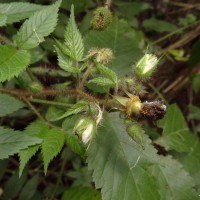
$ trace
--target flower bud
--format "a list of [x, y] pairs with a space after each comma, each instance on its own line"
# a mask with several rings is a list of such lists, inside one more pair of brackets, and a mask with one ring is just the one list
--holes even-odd
[[107, 64], [113, 57], [113, 54], [111, 49], [107, 48], [91, 48], [88, 52], [88, 57], [92, 57], [95, 58], [96, 61], [103, 64]]
[[104, 7], [100, 7], [98, 8], [94, 11], [93, 16], [91, 22], [91, 26], [92, 24], [93, 29], [98, 30], [105, 30], [105, 28], [107, 28], [112, 21], [112, 14], [110, 10], [108, 8]]
[[158, 62], [158, 60], [156, 56], [152, 54], [145, 54], [138, 62], [136, 65], [134, 71], [135, 69], [135, 74], [139, 79], [144, 80], [145, 80], [151, 77], [152, 74], [155, 70], [157, 66]]
[[95, 133], [95, 123], [92, 119], [88, 118], [82, 118], [82, 120], [81, 118], [75, 127], [75, 132], [81, 139], [84, 144], [86, 144], [91, 140]]

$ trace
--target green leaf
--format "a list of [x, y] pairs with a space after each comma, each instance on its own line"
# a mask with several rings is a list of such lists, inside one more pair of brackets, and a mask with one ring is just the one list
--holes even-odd
[[116, 85], [117, 81], [117, 76], [115, 72], [107, 67], [99, 63], [97, 63], [97, 69], [102, 73], [108, 77], [111, 79], [109, 80], [112, 80]]
[[0, 92], [0, 117], [2, 117], [10, 114], [24, 107], [25, 106], [24, 103], [14, 97], [11, 96], [6, 94], [1, 94]]
[[26, 49], [30, 49], [35, 47], [39, 45], [39, 43], [43, 42], [45, 37], [52, 33], [57, 23], [58, 11], [58, 9], [61, 3], [61, 0], [59, 0], [53, 5], [39, 11], [35, 12], [33, 16], [32, 16], [27, 20], [24, 23], [17, 34], [16, 38], [16, 42], [19, 48]]
[[164, 129], [163, 130], [162, 136], [155, 141], [158, 144], [165, 147], [168, 150], [175, 150], [179, 152], [190, 152], [192, 147], [193, 147], [198, 139], [196, 136], [189, 131], [188, 127], [183, 115], [180, 110], [176, 104], [175, 104], [168, 106], [167, 112], [164, 118], [163, 119], [158, 121], [158, 126]]
[[[49, 128], [41, 121], [37, 120], [28, 125], [24, 131], [24, 134], [30, 136], [35, 136], [40, 138], [43, 139], [45, 134], [49, 131]], [[24, 169], [24, 168], [29, 160], [34, 156], [39, 149], [41, 145], [42, 144], [37, 144], [35, 145], [28, 147], [30, 148], [24, 149], [19, 151], [20, 164], [19, 169], [19, 177], [21, 177], [22, 173]]]
[[89, 104], [85, 101], [80, 101], [75, 104], [69, 109], [68, 110], [68, 111], [59, 117], [54, 120], [59, 120], [67, 117], [71, 115], [77, 114], [84, 110], [88, 105]]
[[83, 56], [84, 48], [83, 41], [80, 33], [77, 27], [75, 22], [74, 11], [74, 6], [72, 5], [71, 9], [71, 13], [67, 28], [64, 36], [66, 48], [65, 47], [67, 54], [68, 52], [68, 56], [72, 58], [76, 61], [77, 61], [81, 60]]
[[160, 32], [172, 32], [178, 29], [177, 28], [177, 27], [173, 24], [163, 20], [159, 20], [154, 18], [152, 18], [144, 20], [143, 25], [146, 29], [155, 31]]
[[113, 113], [104, 115], [104, 122], [99, 129], [96, 138], [94, 138], [87, 151], [88, 156], [87, 161], [90, 169], [94, 170], [93, 177], [95, 182], [96, 188], [101, 188], [103, 200], [127, 199], [142, 200], [164, 200], [168, 199], [185, 200], [196, 200], [199, 198], [197, 193], [193, 189], [194, 185], [191, 178], [188, 173], [184, 170], [182, 165], [170, 157], [159, 156], [148, 138], [144, 136], [144, 149], [133, 141], [130, 138], [126, 132], [126, 128], [123, 123], [123, 120], [119, 118], [118, 113]]
[[131, 199], [138, 200], [159, 200], [160, 198], [158, 191], [157, 185], [154, 178], [147, 171], [147, 169], [152, 163], [157, 161], [156, 152], [153, 147], [149, 147], [148, 148], [149, 144], [144, 143], [145, 149], [144, 151], [140, 145], [139, 145], [132, 140], [125, 131], [126, 129], [122, 121], [119, 117], [119, 113], [114, 113], [110, 114], [106, 114], [104, 117], [104, 122], [98, 130], [97, 136], [93, 140], [90, 145], [87, 151], [88, 156], [87, 161], [90, 169], [94, 170], [93, 177], [97, 189], [101, 187], [102, 197], [103, 200], [111, 200], [122, 199], [127, 200]]
[[21, 131], [14, 131], [14, 130], [1, 127], [0, 128], [0, 159], [8, 158], [8, 156], [10, 156], [14, 154], [19, 152], [21, 150], [27, 148], [32, 145], [39, 144], [43, 141], [39, 138], [26, 135], [25, 134], [20, 132]]
[[95, 78], [91, 80], [90, 79], [88, 83], [94, 83], [100, 86], [107, 86], [114, 87], [115, 85], [115, 83], [111, 80], [107, 78], [102, 77], [99, 77]]
[[100, 192], [92, 188], [79, 186], [80, 187], [74, 187], [70, 188], [64, 192], [63, 197], [62, 195], [62, 200], [101, 200], [101, 196]]
[[0, 27], [7, 25], [6, 24], [7, 16], [4, 14], [0, 12]]
[[63, 116], [64, 110], [62, 109], [60, 109], [54, 106], [49, 106], [47, 111], [45, 115], [46, 120], [51, 121], [52, 121], [52, 122], [57, 120], [57, 118], [59, 118], [62, 114]]
[[110, 48], [113, 52], [113, 60], [108, 64], [109, 68], [115, 71], [118, 75], [122, 76], [124, 75], [132, 72], [132, 67], [130, 67], [141, 55], [142, 51], [141, 50], [142, 47], [144, 42], [142, 33], [131, 28], [126, 21], [115, 19], [113, 21], [107, 29], [101, 32], [93, 30], [89, 32], [84, 39], [84, 43], [86, 47], [86, 51], [87, 51], [91, 48], [95, 47], [102, 48]]
[[14, 47], [6, 45], [5, 45], [0, 46], [0, 82], [2, 82], [8, 80], [9, 80], [15, 76], [17, 76], [27, 67], [30, 62], [30, 55], [27, 51], [23, 50], [16, 50]]
[[58, 155], [58, 154], [61, 150], [64, 144], [64, 133], [58, 129], [56, 128], [52, 128], [50, 131], [46, 132], [42, 145], [42, 153], [43, 157], [44, 167], [45, 174], [47, 173], [47, 169], [50, 162], [54, 157]]
[[29, 160], [35, 155], [38, 150], [39, 150], [40, 146], [41, 145], [37, 144], [33, 146], [28, 147], [30, 148], [24, 149], [19, 151], [20, 162], [19, 171], [19, 177], [21, 177], [22, 173], [24, 169], [24, 168]]
[[183, 168], [183, 166], [177, 161], [168, 156], [169, 157], [160, 157], [157, 164], [153, 165], [149, 167], [149, 173], [156, 179], [160, 189], [159, 190], [160, 196], [159, 200], [166, 200], [170, 199], [183, 200], [197, 200], [199, 199], [199, 195], [197, 194], [193, 188], [194, 187], [194, 183], [192, 179], [189, 175]]
[[30, 3], [22, 2], [11, 2], [13, 3], [8, 3], [0, 4], [0, 12], [4, 14], [5, 15], [7, 19], [6, 20], [6, 24], [9, 24], [20, 21], [21, 20], [29, 17], [36, 11], [40, 10], [45, 7], [40, 5]]
[[64, 46], [61, 50], [61, 44], [58, 48], [58, 44], [59, 44], [57, 40], [56, 44], [57, 42], [57, 46], [55, 46], [56, 51], [58, 56], [58, 63], [61, 68], [67, 72], [72, 73], [80, 73], [80, 70], [76, 67], [73, 66], [73, 63], [71, 59], [65, 54], [64, 54], [62, 50], [64, 49]]

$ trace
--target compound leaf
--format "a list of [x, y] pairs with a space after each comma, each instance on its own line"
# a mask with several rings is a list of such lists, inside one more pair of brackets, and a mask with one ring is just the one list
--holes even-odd
[[27, 20], [24, 23], [17, 34], [16, 38], [16, 42], [19, 48], [26, 49], [30, 49], [40, 45], [38, 44], [44, 41], [44, 37], [49, 35], [54, 29], [57, 23], [58, 11], [58, 9], [61, 3], [61, 0], [59, 0], [53, 5], [41, 10], [36, 12]]
[[2, 82], [8, 80], [9, 80], [15, 76], [17, 76], [27, 67], [30, 62], [30, 55], [27, 51], [23, 50], [16, 50], [14, 47], [6, 45], [2, 46], [0, 46], [0, 82]]

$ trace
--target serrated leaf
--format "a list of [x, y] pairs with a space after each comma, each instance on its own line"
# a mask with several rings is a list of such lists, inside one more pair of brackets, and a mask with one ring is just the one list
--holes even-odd
[[30, 62], [30, 55], [27, 51], [23, 50], [16, 50], [14, 47], [6, 45], [2, 45], [1, 47], [0, 45], [0, 82], [2, 82], [8, 80], [9, 80], [15, 76], [17, 76], [27, 67]]
[[6, 24], [7, 16], [4, 14], [0, 12], [0, 27], [7, 25]]
[[109, 68], [116, 72], [118, 76], [119, 75], [122, 76], [124, 75], [132, 72], [132, 67], [130, 67], [141, 55], [141, 49], [143, 44], [144, 38], [141, 32], [132, 29], [128, 23], [122, 20], [114, 19], [113, 21], [107, 29], [103, 31], [96, 31], [92, 30], [85, 36], [84, 41], [86, 51], [94, 47], [103, 48], [108, 48], [112, 50], [113, 52], [113, 57], [112, 61], [108, 63]]
[[79, 186], [80, 187], [74, 187], [70, 188], [64, 192], [63, 197], [62, 195], [62, 200], [101, 200], [101, 196], [100, 192], [92, 188]]
[[80, 101], [75, 104], [69, 109], [68, 110], [67, 112], [60, 116], [61, 117], [56, 118], [56, 120], [59, 120], [67, 117], [71, 115], [77, 114], [84, 110], [88, 105], [89, 104], [85, 101]]
[[83, 56], [84, 48], [82, 37], [77, 27], [75, 22], [74, 11], [74, 7], [72, 4], [71, 9], [71, 13], [70, 17], [65, 34], [64, 36], [66, 48], [65, 47], [67, 54], [68, 52], [68, 56], [72, 58], [76, 61], [77, 61], [81, 60]]
[[25, 106], [24, 103], [12, 96], [5, 94], [1, 94], [0, 92], [0, 117], [2, 117], [12, 113], [24, 107]]
[[97, 63], [97, 69], [102, 73], [107, 76], [116, 84], [117, 82], [117, 76], [115, 72], [107, 67], [99, 63]]
[[[41, 121], [37, 120], [28, 125], [24, 131], [24, 134], [31, 136], [36, 136], [42, 139], [45, 134], [49, 131], [49, 128]], [[30, 147], [26, 149], [20, 150], [18, 156], [19, 154], [20, 161], [19, 172], [19, 176], [20, 178], [22, 173], [24, 169], [24, 168], [29, 160], [32, 158], [39, 149], [41, 145], [42, 144], [35, 144], [37, 145], [30, 146]]]
[[44, 138], [42, 145], [42, 151], [44, 166], [44, 170], [45, 174], [47, 173], [47, 169], [50, 162], [54, 157], [58, 155], [58, 154], [61, 150], [64, 144], [64, 133], [58, 129], [56, 128], [52, 128], [51, 130], [47, 132]]
[[39, 150], [40, 146], [38, 143], [37, 145], [31, 146], [30, 147], [26, 149], [20, 150], [19, 154], [20, 160], [19, 175], [20, 178], [22, 174], [22, 173], [24, 169], [24, 168], [29, 160], [35, 155], [38, 150]]
[[155, 156], [155, 152], [149, 151], [149, 149], [143, 150], [141, 146], [135, 143], [128, 135], [125, 130], [122, 120], [118, 117], [118, 113], [108, 115], [108, 114], [104, 116], [104, 122], [100, 128], [98, 129], [98, 133], [91, 143], [87, 151], [88, 155], [87, 161], [90, 169], [94, 170], [93, 177], [95, 182], [96, 188], [101, 188], [102, 196], [102, 200], [113, 200], [120, 199], [127, 200], [131, 199], [138, 200], [159, 200], [160, 198], [156, 184], [155, 179], [147, 172], [147, 168], [153, 161]]
[[88, 83], [94, 83], [100, 86], [107, 86], [114, 87], [115, 85], [115, 83], [111, 80], [107, 78], [102, 77], [99, 77], [95, 78], [91, 80], [90, 79]]
[[30, 136], [24, 134], [19, 131], [15, 131], [11, 129], [7, 129], [2, 127], [0, 127], [0, 159], [8, 158], [10, 156], [14, 154], [19, 152], [21, 150], [29, 147], [30, 146], [37, 144], [39, 144], [43, 141], [39, 138]]
[[193, 147], [198, 139], [196, 136], [189, 131], [188, 127], [183, 115], [180, 110], [176, 104], [173, 104], [168, 107], [165, 117], [161, 120], [158, 121], [158, 126], [164, 129], [163, 130], [162, 136], [155, 141], [158, 144], [165, 147], [166, 149], [171, 150], [175, 150], [179, 152], [190, 152]]
[[138, 200], [164, 200], [168, 199], [185, 200], [196, 200], [199, 198], [197, 193], [193, 189], [193, 183], [191, 178], [187, 172], [183, 168], [181, 164], [169, 157], [159, 156], [148, 138], [144, 136], [144, 149], [129, 138], [122, 120], [118, 115], [118, 113], [113, 113], [104, 115], [104, 122], [98, 131], [96, 138], [94, 138], [87, 151], [88, 155], [87, 161], [90, 169], [94, 170], [93, 177], [95, 182], [96, 188], [101, 188], [103, 200], [113, 200], [120, 199], [127, 200], [131, 199]]
[[0, 12], [4, 14], [5, 15], [7, 19], [6, 20], [6, 24], [9, 24], [20, 21], [21, 20], [27, 18], [32, 15], [35, 11], [41, 10], [41, 9], [45, 7], [43, 6], [31, 3], [21, 2], [11, 2], [13, 3], [8, 3], [0, 4]]
[[73, 66], [73, 62], [72, 61], [68, 56], [63, 53], [61, 49], [59, 49], [60, 47], [59, 45], [59, 48], [55, 46], [56, 51], [58, 56], [58, 63], [61, 68], [67, 72], [72, 73], [80, 73], [80, 70], [76, 67]]
[[44, 41], [44, 37], [48, 36], [54, 29], [57, 23], [58, 11], [58, 9], [61, 3], [61, 0], [58, 0], [55, 4], [46, 8], [36, 12], [27, 20], [24, 23], [17, 34], [16, 38], [16, 42], [19, 48], [26, 49], [30, 49], [40, 45], [38, 44]]
[[176, 199], [177, 200], [197, 200], [199, 199], [198, 194], [194, 191], [193, 186], [194, 188], [194, 184], [191, 178], [188, 173], [184, 170], [182, 165], [177, 161], [168, 156], [169, 157], [160, 157], [158, 164], [153, 165], [149, 167], [150, 171], [151, 174], [155, 177], [160, 188], [159, 192], [160, 194], [160, 200]]

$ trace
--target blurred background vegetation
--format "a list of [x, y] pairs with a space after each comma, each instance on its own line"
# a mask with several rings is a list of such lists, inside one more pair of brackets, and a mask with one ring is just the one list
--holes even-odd
[[[43, 42], [40, 46], [32, 50], [32, 67], [40, 67], [47, 71], [46, 75], [40, 76], [42, 83], [47, 86], [57, 83], [62, 82], [63, 78], [49, 77], [47, 74], [57, 69], [57, 58], [53, 46], [55, 43], [53, 38], [63, 39], [63, 35], [69, 17], [71, 4], [74, 4], [76, 20], [80, 31], [84, 37], [84, 41], [86, 46], [86, 51], [91, 47], [97, 46], [111, 48], [114, 52], [115, 58], [109, 66], [120, 76], [127, 74], [132, 70], [130, 66], [137, 62], [140, 57], [147, 51], [154, 53], [159, 57], [162, 57], [160, 64], [155, 74], [145, 85], [144, 89], [149, 100], [162, 99], [168, 104], [176, 103], [181, 109], [192, 131], [199, 136], [200, 132], [200, 36], [200, 2], [197, 0], [142, 0], [138, 1], [130, 0], [114, 0], [111, 9], [115, 17], [109, 28], [102, 32], [94, 31], [91, 30], [90, 22], [93, 10], [97, 7], [103, 5], [105, 1], [91, 0], [63, 0], [60, 10], [59, 21], [54, 33]], [[49, 168], [48, 174], [44, 176], [40, 157], [34, 157], [20, 179], [18, 177], [18, 168], [19, 164], [17, 156], [10, 158], [12, 159], [0, 161], [0, 200], [2, 191], [4, 194], [4, 199], [21, 199], [32, 200], [45, 198], [47, 199], [56, 194], [59, 200], [65, 189], [71, 186], [93, 186], [91, 175], [81, 158], [74, 154], [66, 147], [62, 152], [51, 164]], [[21, 116], [13, 120], [13, 116], [0, 119], [1, 124], [8, 124], [12, 126], [16, 129], [22, 129], [34, 118], [32, 114], [27, 119], [22, 111]], [[22, 22], [0, 28], [0, 37], [4, 36], [11, 38], [17, 32]], [[19, 2], [24, 2], [35, 3], [43, 5], [49, 5], [55, 2], [50, 0], [22, 0]], [[72, 199], [67, 191], [63, 199]], [[0, 3], [16, 2], [11, 0], [0, 0]], [[87, 189], [81, 192], [87, 192]]]

